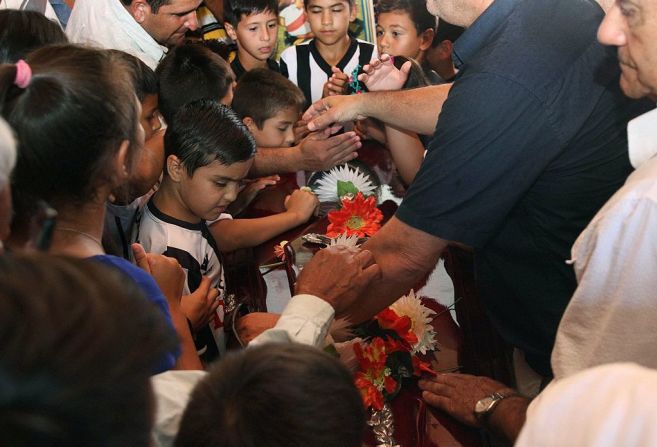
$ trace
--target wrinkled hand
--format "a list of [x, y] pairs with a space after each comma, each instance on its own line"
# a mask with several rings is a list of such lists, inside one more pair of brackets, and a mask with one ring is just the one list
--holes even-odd
[[338, 128], [344, 123], [366, 118], [361, 109], [368, 98], [368, 94], [358, 94], [360, 95], [336, 96], [331, 96], [323, 98], [315, 102], [307, 109], [302, 118], [303, 120], [307, 121], [309, 130], [314, 131], [322, 130], [333, 127]]
[[455, 374], [438, 374], [437, 376], [420, 380], [418, 384], [422, 391], [422, 397], [428, 404], [445, 412], [461, 422], [471, 426], [479, 427], [480, 425], [474, 414], [474, 409], [477, 401], [495, 392], [513, 391], [503, 384], [487, 377], [453, 373]]
[[239, 318], [235, 327], [239, 337], [243, 343], [247, 344], [249, 343], [262, 332], [275, 326], [280, 316], [279, 314], [257, 312], [251, 313]]
[[345, 163], [357, 157], [357, 150], [362, 146], [359, 138], [355, 132], [346, 132], [342, 134], [330, 136], [338, 130], [334, 127], [322, 131], [312, 133], [301, 142], [300, 147], [303, 169], [310, 171], [319, 171], [328, 170], [337, 165]]
[[333, 74], [331, 76], [324, 85], [322, 97], [332, 96], [339, 95], [343, 95], [347, 93], [347, 89], [349, 82], [349, 76], [336, 67], [331, 68]]
[[295, 137], [295, 143], [299, 142], [307, 136], [308, 136], [310, 132], [308, 129], [307, 124], [304, 120], [300, 120], [295, 123], [295, 124], [293, 129]]
[[402, 89], [408, 77], [412, 64], [409, 60], [403, 64], [400, 70], [395, 67], [393, 63], [393, 58], [387, 54], [383, 54], [379, 59], [375, 59], [363, 68], [363, 73], [357, 78], [361, 81], [364, 82], [369, 91], [381, 91], [398, 90]]
[[371, 282], [381, 276], [381, 271], [371, 252], [352, 247], [337, 246], [320, 250], [303, 269], [298, 278], [296, 286], [296, 294], [309, 294], [314, 295], [328, 302], [338, 314], [348, 308], [360, 297]]
[[133, 254], [137, 265], [152, 276], [169, 302], [170, 306], [178, 306], [181, 297], [185, 279], [185, 274], [182, 268], [176, 259], [162, 255], [151, 253], [146, 253], [141, 244], [132, 244]]
[[188, 295], [183, 295], [180, 304], [182, 312], [191, 323], [193, 330], [197, 331], [208, 325], [221, 302], [218, 300], [219, 292], [216, 288], [211, 287], [211, 278], [203, 276], [200, 284], [196, 291]]
[[312, 192], [301, 190], [295, 190], [285, 198], [284, 205], [287, 211], [295, 216], [295, 221], [299, 224], [307, 222], [315, 213], [319, 206], [319, 201], [316, 195]]

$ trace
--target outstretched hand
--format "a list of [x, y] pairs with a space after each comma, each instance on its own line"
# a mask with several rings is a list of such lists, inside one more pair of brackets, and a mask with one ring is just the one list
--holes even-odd
[[357, 78], [362, 82], [364, 82], [369, 91], [383, 91], [398, 90], [402, 89], [408, 77], [412, 64], [410, 60], [402, 65], [401, 69], [397, 69], [393, 62], [393, 57], [387, 54], [382, 54], [379, 59], [375, 59], [363, 68], [363, 73]]
[[355, 132], [347, 132], [337, 135], [331, 135], [339, 130], [340, 126], [330, 126], [318, 132], [314, 132], [307, 136], [300, 144], [301, 162], [304, 170], [317, 171], [328, 170], [337, 165], [345, 163], [357, 157], [357, 151], [362, 145], [359, 138]]
[[358, 94], [360, 95], [338, 96], [329, 96], [321, 99], [312, 104], [305, 112], [302, 119], [308, 123], [308, 129], [312, 131], [318, 131], [333, 127], [339, 128], [341, 124], [366, 118], [361, 109], [364, 103], [364, 99], [368, 94]]
[[303, 269], [298, 278], [296, 286], [296, 293], [314, 295], [328, 302], [338, 314], [351, 306], [364, 292], [371, 282], [381, 276], [381, 270], [370, 251], [352, 247], [334, 246], [319, 251]]

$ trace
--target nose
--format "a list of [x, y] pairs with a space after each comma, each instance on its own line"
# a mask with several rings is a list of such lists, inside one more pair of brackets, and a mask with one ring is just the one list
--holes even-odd
[[291, 125], [285, 133], [285, 137], [284, 144], [287, 146], [293, 146], [295, 142], [295, 137], [294, 130], [292, 126]]
[[264, 42], [266, 42], [270, 40], [270, 35], [267, 26], [263, 27], [262, 27], [260, 31], [260, 40]]
[[322, 25], [331, 25], [332, 23], [332, 15], [330, 10], [327, 9], [322, 12]]
[[196, 11], [191, 11], [186, 17], [185, 25], [190, 31], [194, 31], [198, 29], [198, 19]]
[[605, 16], [598, 30], [598, 40], [605, 45], [611, 45], [619, 47], [626, 45], [627, 41], [625, 30], [625, 19], [616, 3], [609, 12]]
[[223, 197], [224, 201], [231, 203], [235, 201], [239, 192], [239, 183], [237, 182], [230, 182], [230, 184], [226, 187], [225, 192]]
[[383, 33], [378, 39], [379, 53], [384, 53], [388, 51], [385, 51], [389, 48], [389, 44], [387, 36], [387, 33]]

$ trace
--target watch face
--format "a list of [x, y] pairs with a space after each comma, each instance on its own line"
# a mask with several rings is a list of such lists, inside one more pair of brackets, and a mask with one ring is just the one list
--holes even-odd
[[475, 408], [475, 413], [481, 414], [485, 413], [490, 410], [495, 401], [495, 400], [492, 396], [488, 396], [486, 397], [481, 399], [476, 403]]

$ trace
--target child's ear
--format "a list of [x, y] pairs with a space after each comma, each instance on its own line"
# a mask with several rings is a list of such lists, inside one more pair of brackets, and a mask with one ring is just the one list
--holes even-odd
[[151, 14], [152, 10], [148, 2], [144, 0], [133, 0], [129, 6], [127, 6], [128, 11], [132, 16], [136, 22], [141, 24], [146, 20], [147, 16]]
[[227, 35], [236, 43], [237, 39], [236, 31], [232, 24], [228, 22], [224, 22], [224, 28], [226, 32]]
[[450, 59], [451, 61], [451, 56], [453, 48], [453, 44], [452, 42], [448, 40], [444, 40], [439, 44], [441, 59]]
[[244, 125], [245, 124], [246, 125], [249, 131], [253, 134], [256, 129], [257, 131], [257, 127], [254, 120], [251, 117], [247, 116], [243, 118]]
[[169, 155], [166, 160], [166, 171], [168, 175], [174, 182], [178, 183], [182, 181], [183, 177], [186, 173], [185, 168], [180, 160], [177, 156], [173, 155]]
[[429, 28], [429, 29], [424, 30], [420, 35], [420, 45], [419, 47], [420, 51], [425, 51], [430, 47], [434, 37], [434, 30]]
[[355, 0], [350, 6], [350, 14], [349, 21], [352, 22], [357, 19], [357, 8]]

